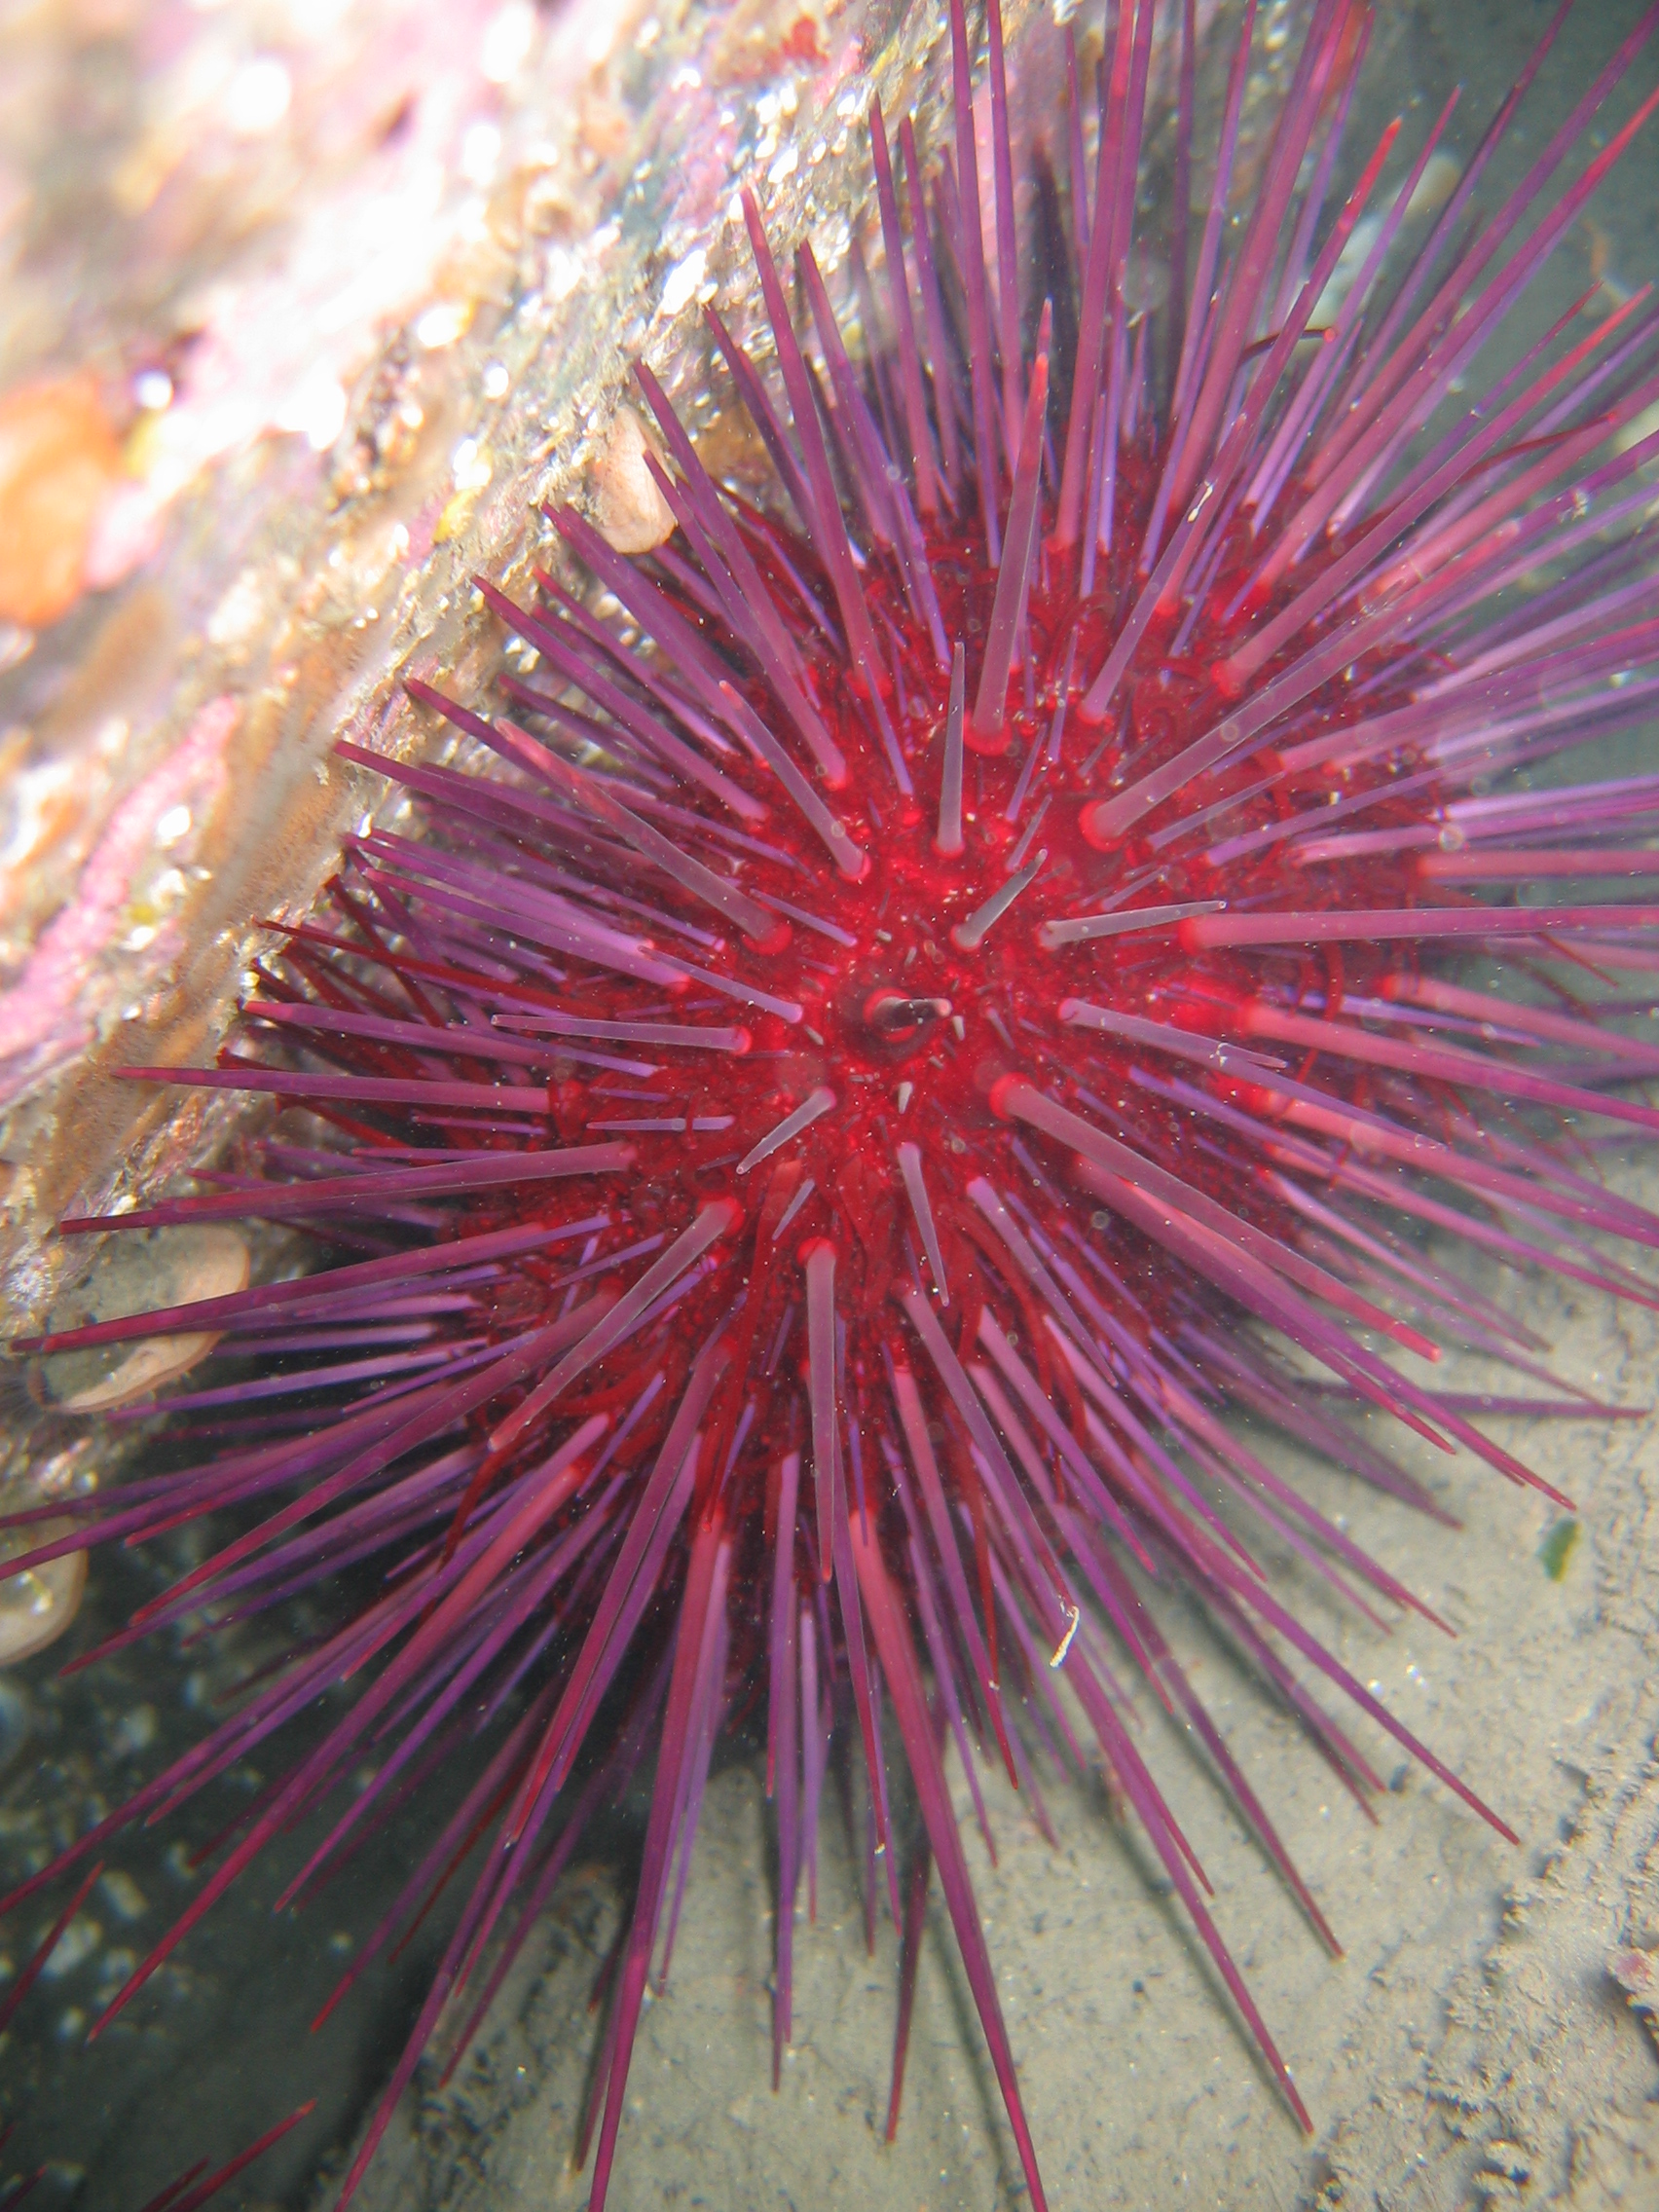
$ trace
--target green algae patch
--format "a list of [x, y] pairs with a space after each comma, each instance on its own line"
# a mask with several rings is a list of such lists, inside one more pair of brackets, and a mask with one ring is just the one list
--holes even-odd
[[1557, 1521], [1549, 1530], [1540, 1543], [1537, 1555], [1547, 1576], [1554, 1582], [1562, 1582], [1579, 1537], [1579, 1525], [1575, 1518], [1567, 1517]]

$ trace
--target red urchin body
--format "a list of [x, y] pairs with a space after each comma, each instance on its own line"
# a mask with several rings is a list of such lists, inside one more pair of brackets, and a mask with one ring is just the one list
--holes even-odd
[[[593, 2204], [606, 2196], [639, 2007], [682, 1880], [716, 1735], [763, 1700], [780, 1887], [775, 2049], [790, 2036], [792, 1910], [842, 1716], [859, 1743], [907, 1987], [935, 1862], [1036, 2204], [1043, 2194], [940, 1762], [945, 1735], [1025, 1772], [1029, 1727], [1075, 1749], [1082, 1714], [1299, 2117], [1302, 2104], [1204, 1906], [1200, 1873], [1122, 1719], [1116, 1663], [1180, 1710], [1322, 1936], [1325, 1924], [1156, 1623], [1160, 1589], [1189, 1592], [1357, 1794], [1377, 1777], [1302, 1678], [1321, 1675], [1479, 1811], [1486, 1809], [1298, 1624], [1248, 1550], [1263, 1526], [1353, 1600], [1416, 1603], [1226, 1425], [1244, 1407], [1419, 1507], [1429, 1500], [1340, 1414], [1372, 1406], [1532, 1481], [1422, 1376], [1444, 1339], [1539, 1369], [1501, 1309], [1419, 1254], [1417, 1227], [1644, 1299], [1650, 1288], [1588, 1237], [1659, 1243], [1659, 1222], [1573, 1166], [1551, 1137], [1581, 1115], [1651, 1130], [1659, 1115], [1618, 1088], [1659, 1072], [1659, 1051], [1607, 1027], [1567, 979], [1659, 966], [1659, 908], [1522, 900], [1517, 885], [1652, 874], [1653, 778], [1490, 793], [1488, 783], [1638, 719], [1658, 683], [1638, 473], [1657, 442], [1619, 443], [1654, 394], [1656, 319], [1634, 302], [1574, 346], [1552, 332], [1486, 404], [1442, 432], [1436, 411], [1634, 128], [1622, 131], [1510, 259], [1503, 252], [1653, 24], [1646, 18], [1496, 219], [1459, 243], [1492, 136], [1418, 255], [1388, 258], [1431, 134], [1339, 311], [1313, 318], [1394, 141], [1390, 130], [1334, 219], [1320, 213], [1369, 29], [1364, 10], [1322, 0], [1242, 231], [1224, 224], [1249, 39], [1235, 62], [1210, 221], [1171, 240], [1173, 313], [1139, 321], [1124, 308], [1154, 10], [1124, 8], [1101, 82], [1096, 155], [1051, 208], [1047, 304], [1021, 293], [998, 15], [990, 10], [995, 272], [983, 252], [966, 37], [956, 10], [956, 160], [925, 181], [908, 123], [899, 171], [872, 117], [885, 282], [855, 366], [809, 248], [799, 257], [810, 358], [750, 203], [777, 376], [713, 330], [779, 480], [759, 509], [712, 480], [648, 371], [640, 376], [673, 465], [651, 463], [678, 529], [652, 559], [625, 560], [573, 513], [552, 519], [621, 612], [601, 620], [549, 574], [534, 607], [483, 589], [531, 654], [503, 683], [512, 719], [412, 680], [413, 696], [477, 743], [464, 765], [407, 766], [343, 747], [418, 794], [423, 830], [353, 839], [326, 922], [293, 928], [245, 1011], [248, 1047], [210, 1071], [139, 1073], [295, 1099], [336, 1126], [333, 1148], [268, 1139], [260, 1176], [73, 1229], [248, 1216], [313, 1225], [344, 1249], [323, 1274], [45, 1341], [49, 1349], [206, 1327], [270, 1372], [174, 1393], [178, 1421], [214, 1423], [204, 1458], [79, 1508], [94, 1535], [139, 1536], [209, 1508], [250, 1508], [243, 1530], [134, 1623], [137, 1634], [208, 1604], [232, 1619], [369, 1559], [383, 1592], [79, 1847], [193, 1790], [345, 1678], [351, 1707], [254, 1811], [117, 2009], [276, 1831], [327, 1801], [372, 1740], [391, 1748], [291, 1886], [292, 1897], [454, 1748], [483, 1734], [490, 1762], [347, 1980], [483, 1846], [444, 1964], [347, 2194], [448, 2001], [468, 1985], [464, 2040], [590, 1816], [655, 1746], [655, 1788], [634, 1911], [609, 1994]], [[1188, 10], [1175, 167], [1184, 208], [1194, 112]], [[1459, 974], [1470, 950], [1511, 959], [1512, 997]], [[1325, 1371], [1317, 1387], [1273, 1351], [1276, 1336]], [[906, 1840], [895, 1735], [921, 1817]]]

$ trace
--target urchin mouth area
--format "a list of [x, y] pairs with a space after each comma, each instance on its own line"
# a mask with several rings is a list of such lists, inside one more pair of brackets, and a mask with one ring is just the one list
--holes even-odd
[[896, 1061], [907, 1058], [930, 1044], [939, 1023], [949, 1019], [955, 1009], [948, 996], [911, 995], [890, 983], [880, 983], [865, 993], [856, 1019], [866, 1049]]

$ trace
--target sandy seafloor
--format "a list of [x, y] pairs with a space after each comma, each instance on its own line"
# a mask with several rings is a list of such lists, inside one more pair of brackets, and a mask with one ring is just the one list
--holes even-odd
[[[987, 1783], [1001, 1863], [988, 1868], [957, 1777], [958, 1808], [1051, 2201], [1056, 2212], [1194, 2205], [1283, 2212], [1559, 2204], [1659, 2212], [1659, 2049], [1608, 1969], [1616, 1950], [1659, 1947], [1659, 1421], [1493, 1429], [1578, 1502], [1580, 1534], [1557, 1582], [1538, 1558], [1557, 1510], [1471, 1462], [1397, 1448], [1465, 1524], [1455, 1535], [1312, 1462], [1297, 1471], [1314, 1496], [1457, 1629], [1455, 1642], [1413, 1620], [1385, 1638], [1337, 1609], [1292, 1562], [1272, 1562], [1301, 1613], [1521, 1834], [1511, 1848], [1359, 1721], [1359, 1740], [1395, 1783], [1370, 1825], [1291, 1725], [1267, 1708], [1195, 1623], [1176, 1624], [1198, 1686], [1256, 1783], [1346, 1951], [1332, 1963], [1202, 1769], [1142, 1698], [1152, 1761], [1216, 1887], [1216, 1914], [1315, 2120], [1310, 2143], [1298, 2133], [1139, 1840], [1093, 1788], [1042, 1778], [1060, 1848], [1051, 1851], [1007, 1788]], [[616, 2212], [696, 2203], [737, 2212], [850, 2206], [931, 2212], [1021, 2205], [1026, 2198], [936, 1886], [918, 1992], [903, 2125], [883, 2144], [897, 1959], [885, 1922], [869, 1960], [840, 1808], [827, 1802], [819, 1925], [798, 1935], [794, 2039], [776, 2098], [769, 2088], [770, 1869], [757, 1766], [738, 1757], [711, 1785], [668, 1995], [647, 2009], [636, 2053], [611, 2205]], [[319, 2085], [334, 2135], [348, 2145], [427, 1958], [317, 2045], [300, 2027], [374, 1910], [374, 1870], [313, 1917], [272, 1925], [263, 1876], [202, 1932], [166, 2003], [198, 2008], [193, 2038], [132, 2075], [125, 2106], [99, 2086], [39, 2201], [130, 2205], [111, 2139], [141, 2149], [146, 2191], [204, 2147], [221, 2157]], [[586, 1998], [619, 1911], [612, 1868], [598, 1857], [574, 1871], [450, 2089], [424, 2075], [402, 2108], [358, 2201], [364, 2212], [555, 2212], [587, 2199], [568, 2157], [595, 2037]], [[1465, 78], [1469, 118], [1488, 115], [1546, 15], [1530, 0], [1383, 8], [1372, 87], [1375, 114]], [[1562, 1374], [1626, 1405], [1659, 1402], [1659, 1318], [1534, 1280], [1499, 1293], [1554, 1346]], [[1638, 282], [1656, 258], [1653, 129], [1597, 213], [1614, 273]], [[1635, 7], [1582, 0], [1539, 103], [1553, 118], [1634, 17]], [[161, 1708], [164, 1738], [185, 1724], [183, 1669], [165, 1651], [109, 1699]], [[292, 2166], [251, 2176], [223, 2201], [239, 2212], [335, 2200]], [[1554, 313], [1583, 286], [1588, 245], [1576, 233], [1540, 290]], [[153, 1901], [166, 1895], [162, 1842], [121, 1850]], [[1636, 1158], [1607, 1172], [1659, 1206], [1659, 1166]], [[108, 1607], [148, 1596], [112, 1561], [102, 1568]], [[68, 2071], [46, 2084], [55, 2121], [77, 2108]], [[112, 1797], [137, 1771], [99, 1751]], [[1480, 1387], [1487, 1374], [1453, 1367], [1448, 1386]], [[95, 2169], [87, 2198], [69, 2176], [82, 2161]], [[110, 1943], [129, 1938], [99, 1906]]]

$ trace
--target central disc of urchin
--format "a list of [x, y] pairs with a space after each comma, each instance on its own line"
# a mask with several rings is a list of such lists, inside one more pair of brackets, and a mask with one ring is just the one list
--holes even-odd
[[859, 985], [852, 986], [857, 1012], [853, 1012], [847, 1025], [871, 1052], [880, 1052], [896, 1063], [907, 1059], [930, 1043], [936, 1024], [950, 1017], [954, 1010], [949, 997], [915, 994], [885, 981], [875, 985], [859, 997]]

